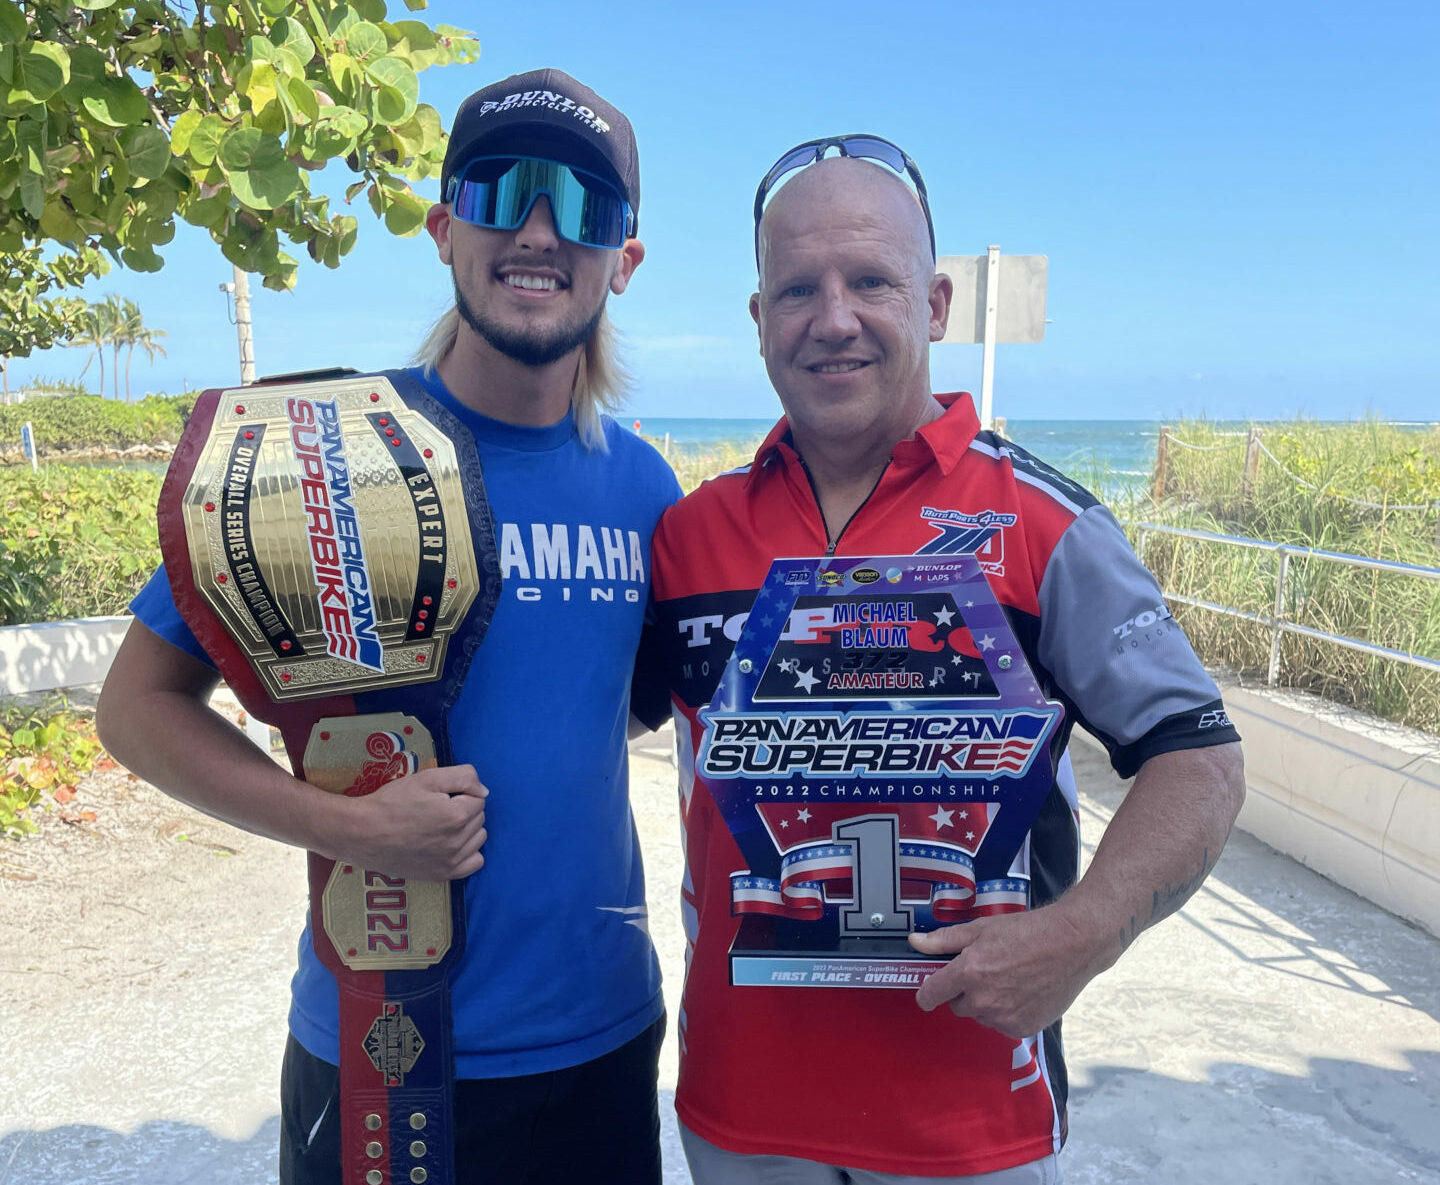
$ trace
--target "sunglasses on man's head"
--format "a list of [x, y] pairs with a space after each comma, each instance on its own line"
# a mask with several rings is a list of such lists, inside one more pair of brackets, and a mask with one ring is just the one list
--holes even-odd
[[781, 156], [765, 175], [757, 189], [754, 206], [755, 238], [757, 265], [759, 261], [759, 227], [767, 198], [780, 180], [790, 172], [807, 167], [823, 158], [828, 149], [834, 148], [843, 157], [869, 160], [885, 165], [901, 176], [908, 176], [913, 184], [927, 223], [933, 260], [936, 256], [935, 236], [925, 184], [915, 163], [902, 149], [885, 139], [867, 134], [851, 134], [812, 140], [794, 147]]
[[446, 198], [451, 204], [453, 216], [471, 225], [496, 230], [516, 230], [525, 223], [537, 198], [543, 195], [548, 199], [555, 229], [562, 238], [581, 245], [602, 248], [618, 248], [634, 233], [634, 212], [612, 183], [599, 176], [561, 162], [531, 157], [499, 156], [475, 158], [451, 180]]

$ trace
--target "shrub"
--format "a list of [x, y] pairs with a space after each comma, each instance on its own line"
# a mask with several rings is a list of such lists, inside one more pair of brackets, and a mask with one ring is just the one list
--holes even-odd
[[126, 403], [85, 394], [52, 397], [0, 408], [0, 454], [12, 461], [19, 460], [21, 425], [31, 422], [40, 456], [81, 449], [121, 449], [142, 445], [176, 443], [194, 405], [194, 394], [177, 396], [149, 395], [134, 403]]
[[52, 699], [35, 708], [0, 701], [0, 838], [13, 838], [34, 830], [36, 826], [26, 813], [48, 793], [54, 802], [63, 806], [75, 798], [75, 783], [102, 758], [102, 749], [95, 734], [92, 717], [73, 710], [61, 700]]
[[25, 467], [0, 468], [0, 626], [125, 612], [128, 602], [160, 562], [155, 510], [162, 478], [138, 469], [87, 469], [49, 464], [36, 473]]

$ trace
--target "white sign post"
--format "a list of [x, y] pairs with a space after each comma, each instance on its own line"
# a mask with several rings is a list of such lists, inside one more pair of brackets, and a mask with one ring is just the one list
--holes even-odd
[[32, 471], [38, 471], [38, 460], [33, 431], [31, 422], [26, 421], [22, 426], [21, 431], [22, 452], [24, 456], [32, 463]]
[[1044, 338], [1046, 294], [1048, 278], [1048, 257], [1042, 255], [1002, 256], [998, 246], [990, 246], [986, 256], [940, 256], [936, 269], [951, 276], [954, 289], [947, 330], [940, 343], [983, 344], [980, 414], [982, 427], [992, 426], [994, 353], [995, 343], [1038, 343]]

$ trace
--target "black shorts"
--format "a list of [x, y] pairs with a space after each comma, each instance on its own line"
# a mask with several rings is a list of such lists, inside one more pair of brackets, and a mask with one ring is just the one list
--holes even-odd
[[[545, 1073], [507, 1078], [458, 1080], [455, 1085], [455, 1185], [572, 1185], [580, 1181], [623, 1182], [627, 1185], [661, 1185], [657, 1088], [658, 1060], [665, 1029], [663, 1014], [653, 1025], [617, 1050], [581, 1065]], [[309, 1053], [291, 1035], [284, 1056], [281, 1092], [280, 1185], [339, 1185], [338, 1069]]]

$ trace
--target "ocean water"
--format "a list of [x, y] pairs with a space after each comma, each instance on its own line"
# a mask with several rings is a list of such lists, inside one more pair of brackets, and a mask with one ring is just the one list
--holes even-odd
[[[1034, 455], [1096, 491], [1137, 487], [1145, 483], [1152, 472], [1161, 422], [1146, 420], [1038, 420], [1008, 419], [1004, 435]], [[772, 427], [773, 421], [761, 419], [646, 417], [639, 421], [643, 435], [662, 441], [668, 433], [672, 446], [698, 452], [721, 444], [753, 447]]]

